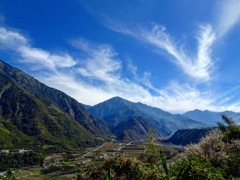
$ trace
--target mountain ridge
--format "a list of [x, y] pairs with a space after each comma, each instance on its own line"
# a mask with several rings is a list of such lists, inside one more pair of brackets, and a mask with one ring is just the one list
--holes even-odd
[[185, 116], [191, 118], [197, 121], [210, 124], [212, 126], [216, 126], [216, 122], [219, 121], [223, 120], [222, 119], [221, 115], [224, 114], [227, 116], [232, 118], [239, 123], [240, 123], [240, 113], [235, 112], [231, 111], [216, 112], [207, 110], [204, 111], [196, 109], [194, 110], [185, 112], [185, 113], [182, 114]]
[[[5, 73], [19, 83], [20, 83], [23, 88], [31, 93], [49, 100], [65, 112], [75, 119], [86, 128], [90, 130], [93, 133], [102, 134], [106, 134], [104, 131], [109, 131], [107, 126], [105, 123], [94, 117], [87, 111], [85, 109], [80, 103], [66, 94], [65, 93], [53, 88], [47, 86], [29, 75], [22, 71], [16, 68], [12, 69], [10, 65], [6, 64], [1, 68], [1, 65], [3, 61], [0, 60], [0, 67], [4, 72]], [[99, 127], [95, 128], [94, 129], [95, 124], [99, 125]], [[101, 127], [105, 129], [102, 131]]]
[[[13, 67], [2, 61], [0, 61], [0, 120], [1, 118], [0, 127], [0, 133], [11, 142], [9, 142], [9, 147], [16, 146], [16, 141], [19, 141], [18, 145], [26, 146], [34, 143], [45, 144], [54, 144], [66, 148], [74, 148], [92, 145], [100, 143], [101, 137], [111, 135], [111, 133], [106, 123], [94, 117], [88, 112], [75, 100], [61, 91], [48, 87], [22, 71]], [[15, 131], [24, 138], [21, 140], [13, 136], [14, 132]], [[5, 138], [0, 138], [0, 142], [6, 142]]]
[[190, 129], [180, 129], [174, 133], [171, 137], [166, 140], [164, 140], [161, 142], [168, 143], [169, 143], [177, 145], [185, 146], [190, 144], [194, 144], [198, 143], [201, 139], [202, 138], [207, 135], [210, 131], [214, 129], [209, 127], [210, 128], [206, 128]]
[[113, 134], [115, 134], [118, 139], [122, 141], [136, 141], [141, 140], [143, 141], [149, 138], [149, 131], [151, 130], [154, 134], [156, 139], [161, 139], [164, 137], [148, 120], [140, 116], [131, 116], [126, 119], [122, 121], [112, 130]]
[[157, 127], [158, 130], [166, 136], [170, 135], [179, 129], [189, 127], [187, 128], [198, 127], [206, 127], [207, 125], [203, 123], [198, 122], [179, 114], [175, 115], [157, 108], [153, 107], [140, 103], [134, 103], [130, 101], [124, 99], [120, 97], [114, 97], [110, 99], [96, 105], [88, 109], [90, 113], [99, 118], [105, 121], [110, 125], [110, 129], [116, 127], [118, 123], [127, 118], [131, 116], [141, 116], [147, 119], [151, 122], [153, 126]]

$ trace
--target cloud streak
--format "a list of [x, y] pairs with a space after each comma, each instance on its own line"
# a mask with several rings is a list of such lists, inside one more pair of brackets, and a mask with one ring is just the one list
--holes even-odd
[[0, 27], [0, 48], [5, 49], [9, 49], [16, 52], [20, 55], [22, 61], [29, 63], [38, 64], [40, 64], [39, 69], [43, 66], [45, 66], [53, 70], [56, 70], [56, 68], [60, 68], [71, 67], [75, 65], [76, 63], [70, 55], [62, 53], [62, 54], [51, 53], [47, 51], [37, 48], [32, 47], [28, 39], [23, 35], [16, 31], [10, 30], [6, 28], [2, 27]]
[[211, 47], [214, 43], [215, 37], [214, 33], [213, 33], [210, 25], [201, 26], [199, 32], [197, 36], [198, 44], [198, 51], [194, 58], [187, 54], [183, 48], [177, 46], [177, 43], [174, 42], [172, 37], [167, 33], [164, 27], [157, 25], [155, 25], [151, 31], [142, 33], [140, 39], [156, 47], [159, 52], [164, 51], [171, 55], [175, 59], [174, 63], [178, 65], [185, 73], [192, 77], [203, 80], [209, 80], [210, 78], [211, 70], [213, 63], [211, 56]]
[[216, 30], [218, 34], [219, 37], [226, 35], [235, 25], [239, 23], [240, 19], [240, 4], [239, 0], [230, 0], [226, 1], [221, 1], [221, 2], [217, 8], [218, 8], [216, 15], [217, 15]]
[[[108, 45], [96, 44], [83, 39], [76, 40], [71, 43], [79, 50], [81, 56], [74, 58], [71, 54], [67, 53], [59, 54], [38, 48], [32, 46], [28, 38], [16, 31], [1, 27], [0, 30], [0, 45], [1, 49], [13, 52], [16, 56], [34, 72], [33, 76], [50, 86], [61, 90], [75, 98], [80, 102], [92, 105], [103, 101], [115, 96], [119, 96], [135, 102], [141, 102], [156, 107], [173, 112], [184, 112], [193, 108], [203, 109], [207, 108], [211, 110], [220, 110], [216, 105], [216, 100], [213, 96], [212, 92], [206, 91], [202, 91], [186, 83], [182, 85], [175, 81], [170, 82], [167, 87], [157, 88], [150, 83], [151, 73], [145, 72], [142, 76], [138, 75], [137, 67], [133, 63], [129, 61], [129, 65], [130, 73], [134, 74], [134, 78], [130, 79], [124, 76], [122, 72], [123, 66], [122, 61], [112, 47]], [[146, 40], [167, 51], [171, 52], [181, 66], [191, 67], [186, 63], [185, 55], [182, 51], [176, 48], [170, 37], [159, 27], [150, 32]], [[199, 38], [199, 51], [201, 55], [196, 59], [201, 59], [196, 66], [201, 67], [202, 60], [204, 65], [212, 61], [205, 57], [209, 57], [209, 48], [213, 40], [209, 39], [209, 34], [211, 34], [211, 29], [206, 29], [202, 28], [202, 33]], [[239, 104], [237, 103], [230, 106], [233, 109]], [[221, 107], [226, 108], [222, 100]], [[154, 35], [157, 39], [151, 39]], [[192, 66], [191, 60], [187, 59]], [[203, 65], [202, 69], [207, 68]], [[151, 93], [152, 89], [155, 93]]]
[[[108, 20], [106, 24], [108, 28], [117, 32], [129, 35], [137, 39], [142, 42], [144, 42], [154, 47], [156, 52], [162, 55], [167, 53], [166, 59], [174, 63], [180, 67], [184, 73], [188, 74], [189, 76], [201, 81], [207, 81], [211, 79], [211, 74], [213, 70], [214, 61], [212, 57], [212, 47], [216, 39], [215, 34], [212, 29], [212, 27], [208, 24], [204, 25], [200, 25], [198, 32], [196, 36], [196, 39], [198, 43], [198, 49], [194, 56], [187, 54], [187, 50], [184, 49], [182, 45], [174, 41], [174, 38], [170, 36], [167, 32], [165, 27], [161, 25], [155, 24], [150, 31], [143, 28], [131, 30], [123, 26], [119, 25], [115, 23], [110, 23], [113, 21]], [[173, 58], [169, 58], [169, 54], [171, 57]]]

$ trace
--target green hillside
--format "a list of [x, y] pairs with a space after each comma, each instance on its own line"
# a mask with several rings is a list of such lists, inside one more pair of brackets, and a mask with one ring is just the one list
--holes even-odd
[[181, 129], [177, 131], [168, 139], [163, 142], [171, 143], [177, 145], [181, 145], [185, 146], [185, 145], [198, 143], [200, 140], [202, 138], [208, 134], [213, 128], [201, 128], [197, 129]]
[[0, 135], [0, 148], [5, 148], [26, 147], [44, 144], [53, 144], [65, 148], [74, 148], [98, 144], [100, 138], [111, 134], [105, 123], [95, 118], [86, 111], [77, 101], [63, 93], [62, 92], [46, 86], [30, 76], [19, 70], [15, 69], [1, 61], [0, 62]]

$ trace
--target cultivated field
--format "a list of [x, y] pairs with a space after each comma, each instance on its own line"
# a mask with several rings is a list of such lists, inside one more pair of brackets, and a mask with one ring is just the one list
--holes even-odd
[[[81, 166], [85, 165], [91, 162], [98, 163], [103, 163], [104, 159], [108, 157], [116, 154], [120, 154], [127, 157], [134, 157], [138, 158], [145, 153], [145, 149], [144, 142], [139, 141], [135, 141], [126, 143], [119, 142], [115, 142], [107, 142], [97, 147], [87, 148], [84, 152], [80, 152], [76, 151], [68, 152], [68, 158], [66, 158], [66, 153], [62, 153], [52, 154], [45, 157], [44, 167], [37, 166], [28, 168], [24, 168], [17, 171], [17, 175], [18, 179], [25, 180], [44, 180], [42, 179], [51, 180], [58, 180], [65, 179], [63, 180], [73, 179], [77, 177], [77, 173], [81, 171]], [[169, 162], [178, 159], [182, 151], [182, 149], [178, 147], [171, 146], [160, 144], [158, 144], [160, 150], [165, 154], [166, 158]]]

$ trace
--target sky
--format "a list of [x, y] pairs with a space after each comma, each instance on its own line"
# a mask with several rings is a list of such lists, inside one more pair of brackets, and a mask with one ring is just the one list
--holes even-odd
[[92, 0], [70, 0], [66, 1], [52, 0], [47, 1], [43, 0], [0, 0], [0, 59], [13, 66], [24, 71], [49, 86], [60, 90], [84, 104], [93, 105], [114, 97], [118, 96], [134, 102], [140, 102], [174, 113], [181, 113], [195, 109], [217, 111], [231, 110], [236, 112], [240, 112], [240, 8], [240, 0], [180, 0], [121, 0], [117, 1], [113, 0], [98, 1]]

